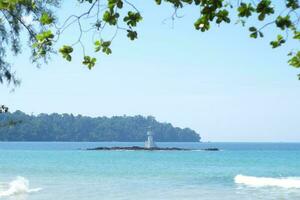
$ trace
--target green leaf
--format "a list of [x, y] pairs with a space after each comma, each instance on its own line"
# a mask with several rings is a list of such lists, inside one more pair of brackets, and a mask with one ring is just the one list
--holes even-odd
[[298, 31], [294, 31], [294, 35], [293, 38], [296, 39], [300, 40], [300, 32]]
[[262, 32], [257, 30], [257, 28], [255, 27], [249, 27], [249, 31], [251, 32], [250, 37], [253, 38], [257, 38], [258, 36], [263, 37], [264, 36]]
[[155, 0], [156, 4], [160, 5], [162, 1], [163, 0]]
[[299, 8], [299, 4], [298, 0], [286, 0], [286, 7], [289, 8], [293, 9], [294, 10]]
[[300, 68], [300, 51], [299, 51], [295, 54], [293, 54], [293, 56], [288, 62], [290, 65], [296, 68]]
[[89, 56], [84, 56], [84, 59], [82, 63], [88, 67], [89, 70], [90, 68], [90, 70], [94, 67], [96, 62], [96, 58], [92, 58]]
[[222, 22], [230, 23], [230, 21], [229, 16], [228, 18], [229, 13], [228, 11], [224, 9], [225, 10], [221, 10], [216, 14], [217, 20], [216, 18], [216, 23], [219, 24]]
[[70, 55], [73, 51], [73, 48], [71, 46], [65, 45], [63, 47], [59, 49], [59, 51], [62, 55], [64, 59], [68, 60], [66, 61], [70, 61], [72, 60], [72, 56]]
[[136, 12], [137, 13], [130, 11], [129, 11], [127, 15], [127, 16], [124, 17], [123, 21], [127, 23], [127, 25], [131, 27], [135, 27], [139, 21], [140, 22], [142, 19], [142, 15], [141, 17], [140, 13]]
[[238, 16], [241, 17], [248, 17], [252, 15], [252, 12], [256, 11], [255, 10], [251, 3], [247, 4], [245, 3], [241, 3], [241, 4], [238, 8]]
[[261, 38], [265, 36], [264, 35], [261, 31], [257, 32], [259, 33], [259, 35]]
[[48, 41], [53, 39], [54, 37], [54, 35], [51, 30], [47, 30], [49, 31], [45, 31], [37, 35], [36, 34], [36, 38], [39, 42], [43, 42], [47, 40]]
[[131, 39], [132, 40], [138, 39], [137, 38], [137, 32], [136, 31], [128, 30], [127, 29], [128, 34], [127, 32], [127, 37]]
[[255, 38], [256, 39], [258, 35], [258, 32], [254, 32], [250, 34], [251, 39], [252, 38]]
[[44, 12], [43, 14], [42, 12], [42, 15], [40, 19], [41, 24], [44, 25], [48, 25], [52, 23], [53, 23], [54, 20], [52, 16], [48, 13]]
[[269, 15], [274, 14], [274, 9], [272, 5], [270, 4], [272, 3], [271, 0], [259, 0], [261, 1], [257, 4], [256, 11], [259, 15], [258, 14], [258, 18], [261, 22], [262, 21], [265, 19], [266, 15]]
[[257, 30], [257, 28], [255, 27], [250, 27], [249, 30], [251, 32], [256, 32]]
[[112, 50], [110, 49], [111, 41], [109, 41], [97, 40], [97, 42], [96, 40], [94, 44], [95, 46], [95, 52], [100, 52], [98, 51], [102, 50], [102, 52], [108, 55], [112, 53]]
[[102, 52], [108, 55], [112, 53], [111, 49], [109, 48], [111, 44], [111, 42], [109, 41], [104, 41], [106, 42], [102, 42]]
[[102, 39], [101, 41], [98, 40], [94, 43], [95, 47], [95, 52], [99, 52], [101, 50], [102, 44]]
[[278, 27], [282, 30], [285, 30], [285, 28], [290, 28], [292, 25], [292, 21], [290, 20], [290, 16], [288, 15], [284, 17], [280, 16], [278, 16], [275, 22], [277, 27]]
[[119, 13], [114, 13], [114, 11], [110, 9], [109, 11], [105, 11], [102, 18], [103, 20], [104, 21], [108, 23], [110, 25], [116, 25], [119, 17]]
[[194, 24], [195, 28], [197, 29], [195, 30], [202, 30], [200, 31], [204, 32], [210, 29], [210, 24], [206, 16], [203, 16], [199, 18]]
[[120, 9], [123, 8], [123, 1], [121, 0], [108, 0], [108, 8], [110, 9], [114, 9], [116, 7]]

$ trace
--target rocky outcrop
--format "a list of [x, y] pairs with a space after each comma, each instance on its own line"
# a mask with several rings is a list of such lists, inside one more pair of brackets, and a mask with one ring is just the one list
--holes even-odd
[[[131, 147], [103, 147], [89, 148], [86, 150], [105, 151], [120, 150], [124, 150], [141, 151], [175, 151], [191, 151], [196, 149], [176, 148], [178, 147], [160, 147], [148, 148], [137, 146], [133, 146]], [[206, 148], [201, 150], [208, 151], [219, 151], [219, 149], [217, 148]]]

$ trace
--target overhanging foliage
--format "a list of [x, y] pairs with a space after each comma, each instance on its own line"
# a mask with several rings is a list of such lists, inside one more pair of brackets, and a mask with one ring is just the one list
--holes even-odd
[[[71, 61], [75, 46], [79, 45], [82, 49], [82, 64], [91, 69], [96, 65], [98, 53], [103, 53], [107, 55], [112, 54], [111, 44], [119, 31], [123, 31], [131, 41], [138, 38], [138, 33], [136, 27], [142, 20], [142, 14], [134, 4], [128, 0], [75, 0], [89, 9], [80, 14], [75, 13], [66, 19], [59, 19], [53, 12], [62, 2], [58, 0], [42, 0], [38, 1], [28, 0], [0, 0], [0, 82], [6, 81], [18, 84], [18, 80], [15, 77], [10, 64], [6, 59], [7, 51], [12, 52], [17, 55], [21, 52], [20, 39], [21, 32], [24, 31], [28, 33], [28, 43], [32, 50], [32, 62], [39, 64], [41, 61], [46, 62], [50, 55], [55, 52], [59, 52], [66, 61]], [[275, 9], [273, 0], [237, 0], [233, 1], [217, 0], [154, 0], [158, 6], [164, 3], [170, 4], [174, 8], [174, 12], [171, 17], [172, 21], [176, 19], [178, 10], [186, 6], [193, 6], [199, 8], [199, 17], [194, 22], [194, 28], [202, 32], [208, 31], [214, 24], [224, 24], [234, 21], [246, 26], [247, 20], [250, 18], [257, 22], [263, 22], [264, 26], [258, 27], [252, 25], [248, 26], [250, 37], [255, 39], [264, 37], [264, 30], [268, 27], [275, 27], [274, 40], [269, 42], [272, 48], [277, 48], [285, 44], [288, 38], [296, 42], [300, 39], [300, 31], [298, 26], [300, 21], [299, 4], [298, 0], [282, 0], [284, 7]], [[58, 49], [54, 49], [54, 44], [56, 44], [62, 34], [73, 24], [77, 24], [79, 31], [78, 39], [71, 44], [65, 44]], [[288, 53], [289, 58], [288, 62], [292, 67], [300, 68], [300, 51], [293, 50]], [[91, 31], [96, 32], [98, 36], [92, 44], [84, 44], [81, 37]], [[115, 29], [115, 33], [109, 39], [105, 38], [101, 35], [103, 29]], [[85, 20], [93, 21], [88, 30], [84, 30], [82, 25]], [[94, 52], [86, 52], [85, 46], [94, 46]], [[27, 23], [25, 17], [29, 15], [34, 23]], [[59, 20], [62, 25], [57, 26]]]

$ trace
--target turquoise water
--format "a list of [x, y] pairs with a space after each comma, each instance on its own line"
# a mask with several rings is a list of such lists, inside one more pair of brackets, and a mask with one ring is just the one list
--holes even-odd
[[161, 151], [150, 152], [134, 151], [85, 151], [80, 149], [102, 146], [122, 146], [143, 145], [141, 143], [9, 143], [1, 142], [0, 147], [0, 199], [7, 200], [97, 200], [101, 199], [120, 200], [137, 200], [142, 199], [171, 200], [233, 200], [237, 199], [250, 200], [262, 199], [295, 200], [300, 199], [300, 144], [296, 143], [175, 143], [160, 143], [159, 146], [176, 146], [197, 149], [212, 147], [218, 147], [223, 150], [218, 152], [194, 151], [179, 152]]

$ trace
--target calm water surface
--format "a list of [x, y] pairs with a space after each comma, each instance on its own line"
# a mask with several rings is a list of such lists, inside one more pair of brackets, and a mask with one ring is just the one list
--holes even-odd
[[218, 152], [194, 151], [178, 152], [164, 151], [147, 152], [139, 151], [85, 151], [80, 149], [90, 148], [100, 146], [124, 146], [143, 145], [143, 143], [63, 143], [59, 142], [43, 143], [16, 142], [10, 143], [0, 141], [0, 199], [9, 200], [95, 200], [103, 199], [116, 200], [138, 200], [142, 199], [171, 200], [233, 200], [237, 199], [250, 200], [262, 199], [295, 200], [300, 199], [300, 143], [158, 143], [163, 147], [179, 147], [197, 149], [212, 147], [217, 147], [223, 150]]

